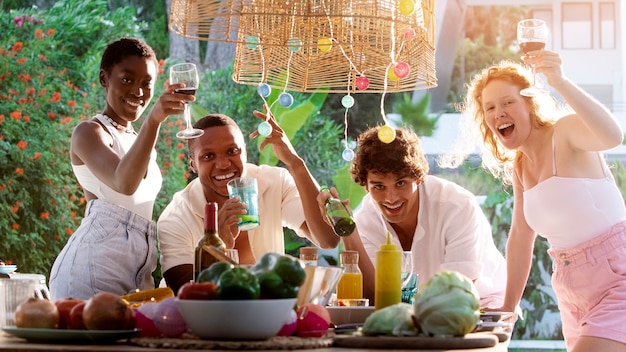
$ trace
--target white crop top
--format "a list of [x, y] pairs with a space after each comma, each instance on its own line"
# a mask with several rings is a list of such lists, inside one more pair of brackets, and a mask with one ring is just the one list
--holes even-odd
[[[115, 191], [98, 179], [85, 164], [81, 165], [76, 165], [72, 164], [73, 171], [78, 181], [84, 189], [96, 195], [98, 198], [123, 207], [147, 219], [152, 219], [153, 206], [158, 193], [162, 184], [162, 176], [158, 165], [156, 161], [156, 151], [153, 149], [148, 168], [148, 172], [133, 195], [126, 195]], [[120, 157], [124, 156], [137, 138], [136, 134], [128, 133], [121, 133], [109, 122], [101, 115], [99, 114], [94, 117], [99, 120], [106, 128], [108, 132], [112, 137], [113, 143], [112, 147]]]

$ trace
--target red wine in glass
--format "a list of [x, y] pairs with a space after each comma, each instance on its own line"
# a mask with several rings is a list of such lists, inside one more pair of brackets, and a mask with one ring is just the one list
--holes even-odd
[[[517, 39], [521, 50], [526, 54], [533, 51], [544, 49], [548, 38], [548, 30], [545, 21], [538, 19], [527, 19], [518, 22], [517, 29]], [[535, 71], [535, 65], [532, 66], [533, 81], [530, 87], [521, 90], [519, 94], [530, 97], [542, 94], [546, 94], [549, 92], [544, 88], [538, 86]]]
[[523, 42], [519, 44], [521, 50], [526, 54], [529, 52], [539, 50], [543, 50], [545, 47], [545, 42], [537, 42], [529, 41], [527, 42]]
[[[195, 95], [197, 91], [199, 83], [199, 78], [195, 64], [191, 63], [180, 63], [173, 65], [170, 69], [170, 84], [185, 84], [184, 88], [176, 89], [176, 93], [180, 93], [188, 95]], [[186, 125], [185, 129], [180, 131], [176, 134], [178, 138], [185, 139], [196, 138], [203, 135], [204, 131], [200, 129], [196, 129], [192, 127], [189, 103], [185, 101], [184, 106], [184, 117]]]
[[189, 95], [195, 95], [197, 91], [197, 88], [191, 87], [187, 87], [183, 88], [180, 88], [175, 90], [176, 93], [179, 93]]

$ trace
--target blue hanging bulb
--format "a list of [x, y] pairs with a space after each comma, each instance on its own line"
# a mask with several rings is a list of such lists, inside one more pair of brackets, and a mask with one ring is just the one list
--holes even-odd
[[284, 92], [280, 94], [278, 99], [281, 106], [286, 107], [290, 107], [293, 103], [294, 100], [291, 94]]
[[261, 96], [265, 98], [267, 98], [271, 93], [271, 86], [265, 83], [260, 83], [257, 89], [257, 93]]
[[260, 136], [266, 137], [270, 135], [271, 134], [273, 129], [271, 125], [266, 121], [262, 121], [264, 122], [260, 123], [257, 129], [258, 132]]
[[342, 158], [346, 161], [351, 161], [354, 159], [355, 155], [354, 151], [352, 149], [346, 148], [342, 153]]

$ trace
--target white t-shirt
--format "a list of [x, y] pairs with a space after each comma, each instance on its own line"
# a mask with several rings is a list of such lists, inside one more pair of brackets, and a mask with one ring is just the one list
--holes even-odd
[[[414, 273], [419, 274], [419, 286], [423, 285], [437, 272], [443, 270], [455, 270], [474, 280], [481, 297], [481, 307], [500, 307], [503, 303], [506, 284], [506, 261], [494, 244], [490, 225], [473, 194], [458, 185], [443, 179], [429, 175], [419, 187], [420, 197], [418, 220], [411, 248], [413, 255]], [[381, 244], [385, 243], [387, 231], [391, 234], [392, 243], [402, 249], [400, 242], [395, 231], [383, 217], [378, 207], [368, 193], [355, 213], [355, 219], [362, 241], [370, 259], [375, 263], [375, 254]]]
[[[259, 227], [248, 231], [248, 236], [253, 255], [257, 259], [267, 252], [273, 252], [284, 254], [284, 242], [283, 227], [288, 227], [298, 232], [305, 220], [302, 203], [293, 178], [289, 172], [284, 168], [265, 165], [258, 166], [253, 164], [247, 164], [247, 176], [257, 179], [259, 197]], [[204, 215], [206, 202], [200, 181], [196, 178], [188, 184], [186, 188], [176, 193], [172, 200], [161, 214], [157, 223], [158, 240], [161, 256], [161, 266], [163, 272], [181, 264], [193, 264], [195, 244], [204, 234]]]

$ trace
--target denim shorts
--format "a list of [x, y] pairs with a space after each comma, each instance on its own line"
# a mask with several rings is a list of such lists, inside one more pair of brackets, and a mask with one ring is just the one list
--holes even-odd
[[609, 339], [626, 343], [626, 274], [626, 222], [622, 222], [615, 225], [602, 234], [573, 248], [561, 250], [548, 249], [548, 253], [553, 259], [553, 266], [552, 285], [558, 299], [558, 304], [561, 315], [563, 333], [568, 351], [574, 346], [580, 336], [589, 336]]
[[155, 288], [152, 275], [157, 263], [156, 234], [156, 224], [151, 220], [142, 217], [120, 206], [101, 200], [93, 200], [88, 203], [85, 216], [76, 232], [70, 237], [67, 243], [54, 262], [50, 276], [50, 292], [52, 301], [68, 296], [87, 300], [96, 293], [104, 291], [122, 295], [137, 289], [143, 290]]

